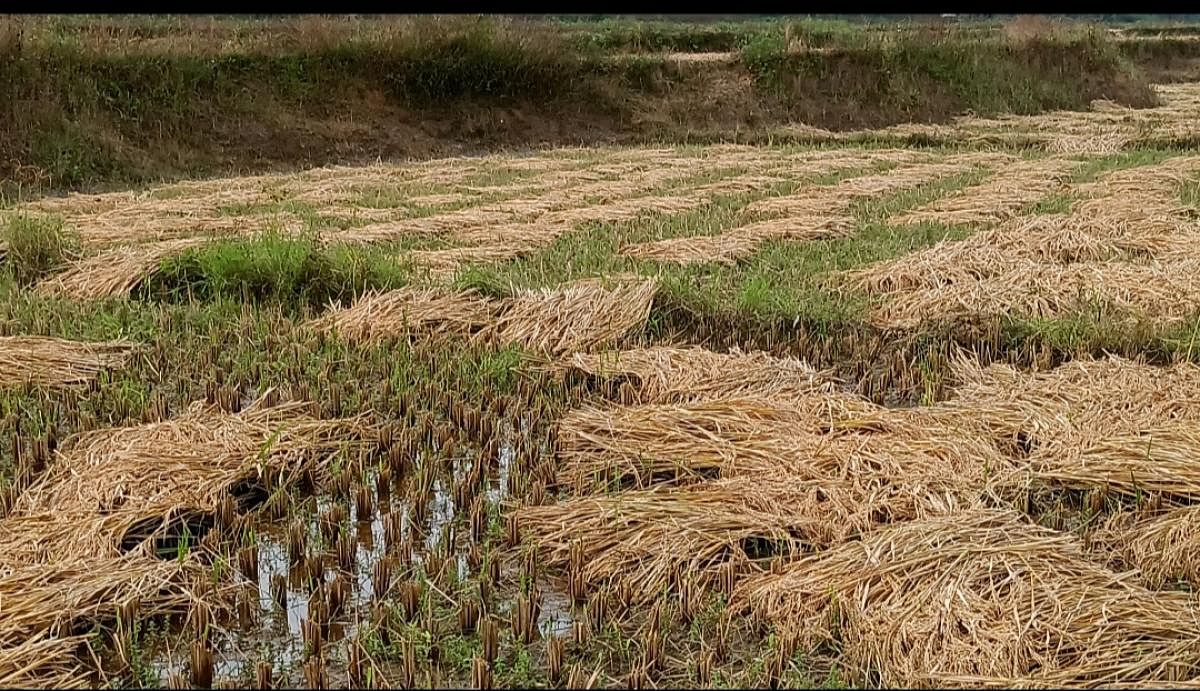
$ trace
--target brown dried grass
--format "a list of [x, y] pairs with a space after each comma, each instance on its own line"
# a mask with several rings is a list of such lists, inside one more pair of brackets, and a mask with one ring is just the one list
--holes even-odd
[[291, 474], [305, 464], [318, 468], [329, 453], [352, 446], [369, 430], [364, 413], [354, 418], [323, 420], [306, 414], [307, 403], [288, 403], [267, 407], [261, 399], [237, 414], [224, 413], [200, 402], [193, 403], [184, 413], [169, 420], [130, 427], [98, 430], [70, 438], [58, 452], [49, 471], [18, 498], [8, 515], [20, 516], [45, 510], [109, 512], [134, 506], [153, 515], [183, 505], [212, 511], [238, 482], [262, 482], [267, 469]]
[[27, 336], [0, 337], [0, 385], [14, 385], [29, 383], [50, 386], [68, 386], [82, 384], [98, 376], [100, 372], [124, 367], [136, 348], [136, 344], [121, 341], [99, 342], [84, 342], [45, 337]]
[[194, 564], [181, 564], [176, 561], [147, 561], [139, 559], [98, 559], [78, 554], [71, 561], [47, 565], [41, 564], [5, 570], [0, 575], [0, 601], [4, 606], [4, 615], [0, 624], [0, 681], [21, 688], [66, 687], [78, 688], [94, 686], [93, 670], [82, 660], [95, 657], [86, 629], [96, 622], [112, 623], [120, 603], [137, 599], [141, 617], [184, 612], [193, 601], [186, 584], [199, 572]]
[[533, 252], [535, 248], [529, 247], [502, 245], [460, 247], [441, 250], [414, 250], [404, 256], [416, 265], [429, 269], [433, 275], [443, 277], [452, 275], [465, 265], [504, 261], [527, 255]]
[[585, 279], [549, 289], [523, 291], [507, 301], [497, 320], [483, 334], [484, 338], [502, 344], [519, 344], [524, 348], [546, 354], [555, 355], [613, 346], [626, 336], [646, 326], [658, 287], [657, 281], [637, 278], [616, 278], [612, 279]]
[[951, 377], [956, 383], [950, 398], [933, 408], [978, 420], [999, 443], [1022, 441], [1022, 446], [1043, 447], [1064, 439], [1068, 444], [1081, 437], [1094, 439], [1097, 434], [1133, 435], [1145, 430], [1200, 420], [1200, 396], [1191, 392], [1200, 391], [1200, 367], [1186, 363], [1158, 367], [1113, 356], [1097, 360], [1078, 359], [1044, 372], [1023, 372], [999, 362], [982, 368], [975, 358], [960, 352], [951, 362]]
[[964, 173], [971, 169], [971, 164], [986, 162], [999, 163], [991, 157], [985, 158], [976, 155], [953, 157], [945, 161], [922, 162], [896, 168], [873, 174], [849, 177], [831, 185], [803, 189], [788, 195], [763, 199], [752, 203], [743, 208], [742, 213], [749, 215], [770, 214], [790, 215], [817, 213], [833, 214], [846, 212], [853, 201], [865, 197], [886, 195], [917, 188], [944, 178]]
[[581, 577], [591, 586], [622, 583], [629, 585], [640, 602], [654, 598], [686, 577], [707, 586], [728, 563], [739, 572], [751, 566], [759, 551], [783, 555], [798, 553], [807, 544], [831, 544], [849, 530], [845, 524], [828, 519], [835, 505], [844, 511], [854, 511], [860, 504], [825, 486], [759, 477], [704, 482], [687, 488], [657, 488], [607, 496], [573, 498], [548, 506], [521, 506], [515, 513], [525, 539], [537, 547], [545, 564], [554, 568], [570, 567], [572, 546], [579, 543], [583, 552]]
[[1194, 422], [1188, 421], [1124, 434], [1095, 434], [1071, 444], [1053, 443], [1037, 450], [1030, 456], [1031, 476], [1038, 483], [1058, 488], [1075, 489], [1097, 489], [1133, 497], [1155, 493], [1179, 500], [1193, 500], [1200, 497], [1200, 468], [1195, 461], [1200, 455], [1200, 435]]
[[1072, 537], [1036, 526], [1012, 510], [962, 510], [881, 528], [862, 538], [795, 561], [781, 574], [767, 574], [739, 584], [732, 601], [734, 611], [752, 611], [802, 641], [837, 640], [853, 683], [877, 683], [883, 686], [959, 687], [966, 686], [1083, 686], [1195, 679], [1200, 670], [1195, 661], [1200, 632], [1191, 595], [1147, 591], [1129, 574], [1116, 574], [1090, 561]]
[[831, 285], [844, 290], [857, 290], [882, 295], [921, 289], [965, 284], [997, 276], [1022, 261], [1050, 264], [1060, 264], [1154, 257], [1182, 251], [1195, 246], [1200, 234], [1188, 224], [1169, 217], [1114, 213], [1110, 204], [1107, 219], [1084, 212], [1066, 215], [1044, 215], [1015, 218], [957, 241], [943, 242], [922, 250], [831, 276]]

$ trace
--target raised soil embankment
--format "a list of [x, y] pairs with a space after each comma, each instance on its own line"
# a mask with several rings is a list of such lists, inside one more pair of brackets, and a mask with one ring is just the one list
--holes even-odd
[[512, 148], [577, 144], [735, 140], [754, 141], [775, 126], [794, 121], [834, 130], [878, 127], [903, 122], [941, 122], [969, 110], [981, 114], [1083, 108], [1098, 97], [1137, 107], [1154, 102], [1147, 82], [1108, 42], [1097, 39], [1006, 41], [952, 40], [825, 48], [799, 52], [748, 48], [721, 62], [591, 53], [561, 47], [537, 48], [502, 31], [474, 29], [403, 42], [339, 41], [263, 49], [146, 42], [122, 44], [121, 49], [30, 41], [18, 33], [0, 37], [0, 177], [25, 188], [85, 189], [161, 179], [397, 157], [426, 157]]

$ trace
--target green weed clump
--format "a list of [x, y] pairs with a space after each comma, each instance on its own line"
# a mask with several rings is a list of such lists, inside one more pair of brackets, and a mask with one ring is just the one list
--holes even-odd
[[374, 289], [384, 290], [402, 286], [409, 281], [410, 265], [379, 248], [338, 245], [325, 246], [312, 237], [290, 237], [267, 235], [259, 238], [227, 240], [199, 247], [165, 261], [159, 273], [142, 288], [143, 296], [161, 296], [170, 299], [212, 299], [218, 297], [322, 306], [333, 300], [346, 299]]
[[61, 219], [50, 217], [35, 217], [23, 214], [11, 217], [4, 225], [0, 240], [3, 244], [8, 270], [18, 283], [29, 284], [60, 267], [79, 253], [79, 241], [77, 235], [65, 227]]

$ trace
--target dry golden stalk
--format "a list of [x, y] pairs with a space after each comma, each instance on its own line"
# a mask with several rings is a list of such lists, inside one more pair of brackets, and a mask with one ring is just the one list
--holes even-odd
[[499, 646], [499, 626], [491, 617], [484, 616], [478, 620], [478, 634], [481, 646], [481, 651], [483, 659], [490, 663], [494, 662], [497, 658]]
[[257, 543], [252, 542], [238, 550], [238, 562], [241, 573], [251, 582], [258, 582], [258, 566], [259, 556]]
[[514, 637], [526, 644], [532, 643], [537, 634], [536, 617], [532, 600], [528, 595], [521, 595], [514, 601], [510, 624]]
[[401, 644], [401, 662], [399, 684], [401, 688], [408, 689], [415, 688], [417, 672], [417, 651], [415, 643], [411, 640], [406, 639]]
[[190, 668], [192, 685], [198, 688], [207, 689], [212, 687], [214, 662], [212, 649], [206, 642], [198, 641], [192, 643], [190, 662]]
[[273, 689], [273, 669], [270, 663], [265, 661], [259, 661], [256, 667], [255, 684], [255, 688], [260, 689]]
[[414, 621], [421, 608], [422, 587], [417, 581], [407, 580], [398, 585], [398, 599], [401, 605], [405, 620], [409, 622]]
[[362, 644], [357, 637], [347, 645], [347, 677], [348, 683], [351, 688], [364, 688], [366, 684], [366, 677], [364, 668]]
[[551, 637], [547, 642], [547, 673], [549, 680], [556, 685], [562, 678], [562, 669], [565, 653], [565, 643], [561, 638], [555, 637]]
[[390, 592], [393, 578], [393, 559], [390, 555], [385, 555], [376, 561], [372, 568], [372, 598], [378, 600], [382, 600], [388, 597]]
[[485, 659], [477, 656], [472, 658], [472, 688], [479, 689], [489, 689], [493, 688], [493, 682], [491, 664]]
[[324, 659], [318, 655], [309, 659], [302, 664], [306, 687], [312, 689], [325, 689], [327, 678]]
[[567, 676], [566, 689], [586, 689], [591, 688], [588, 678], [578, 662], [571, 666]]
[[1200, 533], [1200, 510], [1195, 506], [1184, 506], [1166, 509], [1116, 513], [1087, 536], [1094, 549], [1122, 568], [1137, 569], [1142, 582], [1151, 589], [1160, 590], [1178, 582], [1193, 584], [1200, 583], [1200, 571], [1193, 556]]
[[348, 309], [332, 312], [313, 323], [315, 328], [335, 331], [345, 338], [359, 340], [401, 335], [412, 331], [453, 333], [465, 336], [476, 342], [503, 345], [518, 344], [528, 349], [553, 355], [610, 345], [646, 323], [657, 288], [657, 282], [646, 280], [623, 280], [619, 276], [609, 288], [606, 281], [591, 279], [578, 281], [550, 290], [528, 290], [504, 300], [492, 300], [470, 294], [456, 294], [405, 289], [365, 296]]
[[287, 607], [288, 587], [286, 575], [280, 573], [272, 574], [270, 582], [273, 599], [280, 611], [286, 611]]
[[477, 627], [480, 616], [480, 609], [479, 602], [472, 598], [468, 597], [461, 601], [459, 607], [457, 615], [457, 621], [460, 631], [464, 634], [468, 634], [474, 631]]
[[774, 400], [784, 400], [804, 398], [815, 392], [834, 392], [834, 383], [830, 372], [820, 372], [799, 359], [774, 357], [764, 352], [745, 353], [735, 348], [726, 355], [698, 347], [656, 346], [631, 350], [574, 354], [569, 358], [554, 364], [551, 369], [561, 375], [575, 370], [603, 380], [626, 380], [633, 385], [635, 399], [621, 403], [680, 403], [743, 396], [752, 396]]
[[237, 598], [238, 622], [239, 628], [243, 631], [247, 631], [253, 626], [258, 603], [257, 600], [257, 591], [253, 588], [247, 587], [239, 590]]
[[37, 284], [34, 289], [37, 293], [50, 296], [57, 295], [79, 299], [97, 299], [127, 295], [140, 283], [157, 271], [163, 260], [210, 241], [206, 238], [186, 238], [147, 244], [116, 248], [75, 262], [61, 273], [47, 277]]

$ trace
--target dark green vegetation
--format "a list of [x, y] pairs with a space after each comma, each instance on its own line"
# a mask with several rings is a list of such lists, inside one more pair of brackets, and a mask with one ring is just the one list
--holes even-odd
[[[914, 121], [940, 122], [969, 110], [982, 114], [1080, 107], [1099, 97], [1139, 106], [1152, 101], [1145, 82], [1100, 31], [1056, 27], [1014, 37], [991, 29], [981, 44], [978, 27], [912, 27], [898, 34], [831, 20], [788, 20], [716, 25], [535, 23], [466, 17], [373, 20], [306, 17], [295, 19], [9, 17], [0, 23], [0, 171], [11, 189], [76, 189], [281, 165], [298, 165], [546, 144], [757, 138], [790, 119], [833, 130]], [[695, 61], [670, 58], [662, 52], [732, 50], [731, 61]]]

